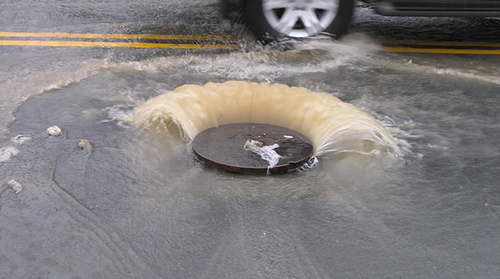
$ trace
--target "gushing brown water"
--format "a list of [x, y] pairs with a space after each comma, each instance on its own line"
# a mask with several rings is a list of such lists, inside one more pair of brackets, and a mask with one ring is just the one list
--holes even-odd
[[310, 139], [313, 143], [315, 157], [344, 152], [353, 152], [365, 154], [378, 154], [382, 152], [389, 152], [396, 155], [400, 152], [395, 140], [383, 125], [373, 117], [350, 104], [343, 102], [339, 99], [327, 93], [312, 92], [304, 88], [292, 87], [283, 84], [253, 83], [242, 81], [229, 81], [224, 83], [208, 83], [203, 86], [189, 84], [181, 86], [172, 91], [151, 99], [135, 111], [134, 122], [136, 126], [158, 133], [167, 132], [174, 136], [186, 141], [190, 141], [200, 132], [209, 128], [232, 123], [259, 123], [283, 126], [301, 133]]

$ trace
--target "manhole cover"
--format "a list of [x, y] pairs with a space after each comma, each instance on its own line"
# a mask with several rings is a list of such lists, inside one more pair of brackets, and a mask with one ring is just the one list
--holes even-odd
[[238, 173], [260, 174], [273, 173], [271, 174], [284, 173], [296, 169], [304, 164], [311, 158], [313, 150], [312, 143], [306, 137], [299, 133], [283, 127], [265, 124], [245, 123], [223, 125], [208, 129], [198, 134], [192, 142], [192, 148], [195, 156], [201, 161], [209, 165], [221, 168], [227, 171]]

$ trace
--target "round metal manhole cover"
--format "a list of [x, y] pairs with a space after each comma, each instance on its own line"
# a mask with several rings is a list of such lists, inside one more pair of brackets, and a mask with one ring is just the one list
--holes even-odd
[[311, 141], [301, 134], [286, 128], [278, 126], [265, 124], [245, 123], [240, 123], [236, 124], [229, 124], [207, 129], [198, 134], [192, 141], [192, 149], [196, 158], [208, 165], [223, 169], [227, 171], [238, 173], [257, 174], [270, 174], [285, 173], [300, 167], [308, 161], [312, 157], [313, 147]]

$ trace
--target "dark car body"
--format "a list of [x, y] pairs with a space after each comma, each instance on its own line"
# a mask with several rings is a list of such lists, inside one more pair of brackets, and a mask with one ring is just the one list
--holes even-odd
[[375, 12], [382, 15], [393, 16], [469, 16], [490, 17], [500, 16], [500, 0], [416, 0], [401, 0], [389, 1], [372, 1], [375, 5]]

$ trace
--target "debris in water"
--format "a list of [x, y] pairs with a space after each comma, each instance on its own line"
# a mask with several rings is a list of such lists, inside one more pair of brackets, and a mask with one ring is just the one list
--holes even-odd
[[11, 137], [11, 141], [17, 144], [22, 144], [27, 141], [31, 140], [31, 137], [26, 136], [21, 134], [20, 134], [16, 136], [12, 138]]
[[81, 149], [85, 149], [85, 148], [89, 147], [90, 143], [89, 140], [83, 139], [79, 139], [77, 145], [77, 147]]
[[13, 179], [12, 179], [7, 182], [7, 185], [11, 186], [15, 193], [18, 194], [21, 190], [22, 192], [22, 187], [20, 183]]
[[261, 156], [262, 159], [268, 161], [269, 165], [267, 169], [267, 174], [270, 174], [270, 169], [271, 169], [276, 166], [279, 161], [281, 157], [274, 149], [278, 148], [279, 146], [278, 144], [268, 145], [269, 146], [264, 146], [262, 142], [257, 141], [253, 140], [247, 140], [244, 146], [244, 150], [249, 150]]
[[56, 136], [54, 137], [60, 136], [62, 132], [60, 128], [57, 126], [54, 126], [47, 128], [46, 132], [51, 136]]
[[10, 146], [4, 148], [0, 148], [0, 162], [8, 161], [11, 157], [16, 155], [20, 152], [19, 151], [16, 147]]
[[263, 145], [263, 143], [255, 140], [247, 140], [244, 146], [245, 151], [246, 150], [250, 150], [256, 152], [254, 153], [258, 153], [258, 151]]

